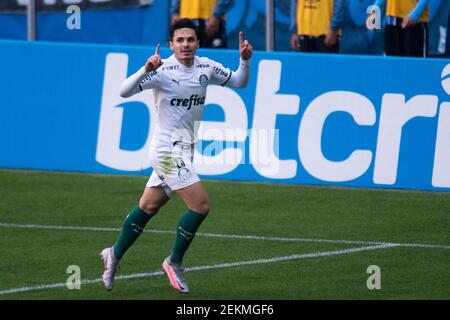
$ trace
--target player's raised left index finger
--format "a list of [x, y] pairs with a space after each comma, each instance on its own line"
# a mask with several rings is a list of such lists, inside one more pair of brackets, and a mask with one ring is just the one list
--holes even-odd
[[159, 42], [156, 47], [154, 55], [159, 55], [160, 46]]
[[243, 42], [243, 33], [241, 30], [239, 33], [239, 42], [242, 46]]

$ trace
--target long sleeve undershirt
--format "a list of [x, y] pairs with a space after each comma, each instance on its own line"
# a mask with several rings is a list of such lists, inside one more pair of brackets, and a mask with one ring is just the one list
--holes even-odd
[[[120, 88], [120, 95], [125, 98], [131, 97], [133, 95], [142, 91], [139, 86], [141, 81], [149, 74], [145, 70], [145, 66], [143, 66], [135, 73], [126, 79], [122, 84]], [[249, 80], [250, 74], [250, 61], [240, 58], [239, 68], [236, 71], [232, 72], [230, 78], [224, 85], [237, 88], [242, 88], [246, 86]]]

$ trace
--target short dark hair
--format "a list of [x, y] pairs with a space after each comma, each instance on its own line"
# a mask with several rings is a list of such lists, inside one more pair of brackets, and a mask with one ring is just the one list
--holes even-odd
[[181, 19], [177, 19], [171, 24], [170, 31], [170, 40], [172, 40], [174, 35], [174, 32], [178, 29], [187, 28], [192, 29], [196, 32], [195, 33], [198, 40], [199, 38], [198, 30], [196, 26], [192, 21], [191, 19], [185, 18], [179, 18]]

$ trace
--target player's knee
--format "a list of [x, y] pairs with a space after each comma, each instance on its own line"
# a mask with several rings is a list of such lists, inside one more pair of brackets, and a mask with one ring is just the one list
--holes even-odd
[[139, 203], [139, 206], [141, 210], [148, 214], [154, 215], [155, 214], [159, 211], [160, 207], [160, 206], [156, 205], [158, 204], [146, 202], [141, 199]]
[[206, 215], [209, 213], [210, 209], [210, 203], [208, 199], [204, 199], [195, 205], [194, 208], [191, 208], [193, 211]]

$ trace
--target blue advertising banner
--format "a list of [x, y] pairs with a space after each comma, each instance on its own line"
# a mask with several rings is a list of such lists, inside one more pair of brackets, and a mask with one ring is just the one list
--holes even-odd
[[[204, 178], [363, 187], [399, 188], [450, 191], [450, 60], [307, 54], [255, 52], [251, 64], [251, 80], [245, 89], [209, 86], [194, 162], [199, 174]], [[150, 47], [111, 46], [12, 41], [0, 41], [0, 167], [148, 175], [151, 171], [147, 157], [156, 115], [151, 89], [126, 99], [119, 96], [119, 88], [123, 80], [142, 66], [154, 48]], [[238, 51], [199, 50], [198, 55], [209, 57], [235, 70], [239, 61]], [[160, 52], [163, 59], [172, 53], [164, 47]]]

